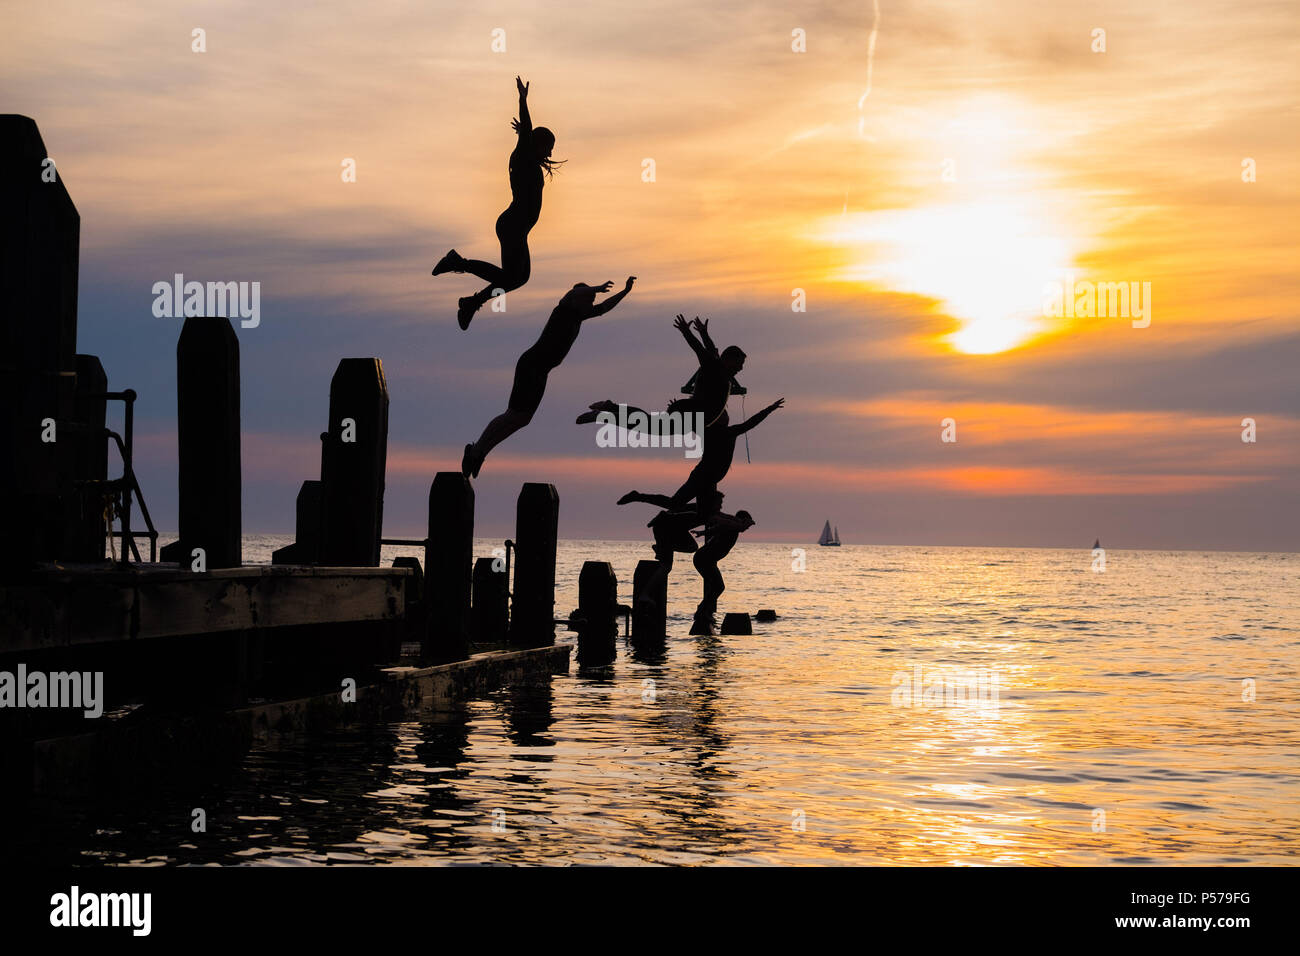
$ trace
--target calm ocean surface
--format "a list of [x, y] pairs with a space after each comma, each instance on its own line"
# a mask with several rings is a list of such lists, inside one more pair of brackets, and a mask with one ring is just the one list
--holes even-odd
[[[579, 675], [576, 663], [546, 686], [507, 689], [435, 718], [312, 737], [283, 738], [248, 756], [231, 781], [145, 810], [120, 811], [64, 838], [80, 862], [667, 864], [1290, 864], [1300, 847], [1300, 555], [1108, 551], [1105, 573], [1093, 573], [1091, 551], [807, 545], [805, 571], [795, 572], [791, 545], [740, 544], [723, 567], [728, 586], [719, 611], [774, 608], [781, 618], [744, 637], [687, 637], [700, 583], [688, 561], [679, 563], [671, 580], [669, 639], [660, 660], [636, 660], [623, 642], [615, 666]], [[576, 607], [577, 572], [585, 558], [612, 561], [626, 603], [633, 567], [649, 550], [637, 542], [566, 542], [559, 547], [557, 617]], [[905, 701], [899, 696], [932, 680], [977, 675], [998, 699]], [[285, 538], [260, 537], [246, 543], [245, 561], [264, 563]], [[190, 834], [190, 808], [206, 808], [208, 833]], [[497, 542], [479, 541], [475, 553], [488, 554]]]

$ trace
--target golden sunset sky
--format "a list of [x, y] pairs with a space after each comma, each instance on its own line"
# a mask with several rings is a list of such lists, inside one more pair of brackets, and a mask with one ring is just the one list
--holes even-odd
[[[640, 278], [626, 304], [586, 327], [531, 425], [492, 454], [477, 485], [480, 534], [509, 535], [518, 484], [549, 479], [560, 489], [563, 537], [641, 537], [650, 512], [613, 505], [628, 488], [672, 492], [691, 465], [672, 450], [600, 449], [573, 416], [602, 397], [660, 408], [693, 372], [693, 359], [669, 324], [675, 312], [711, 317], [714, 337], [748, 351], [746, 413], [784, 395], [788, 406], [752, 432], [724, 486], [728, 507], [753, 511], [758, 540], [810, 541], [829, 516], [846, 542], [1078, 546], [1295, 550], [1300, 537], [1300, 332], [1297, 302], [1300, 84], [1295, 4], [933, 2], [828, 3], [157, 3], [73, 4], [6, 5], [0, 64], [3, 110], [34, 117], [82, 217], [80, 350], [101, 354], [112, 386], [138, 389], [144, 489], [161, 527], [174, 526], [175, 343], [180, 322], [152, 317], [150, 286], [179, 272], [192, 279], [261, 281], [262, 325], [241, 330], [246, 531], [290, 531], [298, 482], [316, 476], [329, 377], [341, 356], [382, 357], [392, 398], [386, 533], [419, 532], [432, 473], [459, 467], [460, 450], [505, 403], [515, 361], [571, 283]], [[507, 201], [515, 74], [530, 80], [533, 121], [554, 128], [563, 166], [546, 188], [530, 283], [463, 333], [455, 325], [455, 301], [478, 280], [428, 274], [445, 249], [496, 260], [492, 223]], [[1134, 329], [1129, 318], [1043, 316], [1044, 283], [1074, 281], [1150, 283], [1151, 325]], [[956, 420], [957, 442], [940, 442], [943, 419]], [[1240, 441], [1245, 417], [1256, 420], [1258, 441]], [[358, 181], [342, 183], [340, 166], [354, 158]], [[206, 52], [192, 51], [194, 29], [205, 30]], [[868, 96], [868, 48], [877, 26]]]

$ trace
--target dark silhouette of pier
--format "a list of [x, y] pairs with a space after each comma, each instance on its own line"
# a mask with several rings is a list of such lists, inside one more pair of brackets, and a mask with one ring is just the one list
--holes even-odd
[[[513, 593], [504, 570], [491, 565], [479, 581], [482, 605], [472, 617], [474, 492], [460, 472], [439, 473], [430, 486], [428, 537], [407, 543], [424, 551], [380, 568], [389, 396], [380, 358], [343, 358], [331, 383], [319, 478], [305, 481], [296, 501], [296, 541], [275, 554], [273, 566], [245, 566], [242, 560], [239, 339], [227, 316], [186, 317], [177, 339], [178, 539], [162, 549], [133, 467], [134, 390], [109, 391], [109, 376], [96, 356], [76, 354], [79, 217], [60, 172], [48, 173], [47, 150], [31, 118], [0, 115], [0, 240], [4, 266], [0, 279], [0, 443], [0, 491], [11, 505], [9, 535], [0, 555], [0, 671], [103, 672], [105, 711], [133, 707], [128, 719], [95, 723], [80, 711], [32, 707], [0, 710], [0, 770], [20, 793], [72, 775], [86, 753], [138, 754], [199, 718], [240, 730], [216, 736], [234, 745], [251, 740], [257, 727], [306, 713], [361, 712], [366, 699], [385, 705], [454, 697], [566, 668], [570, 648], [554, 644], [554, 599], [558, 493], [548, 484], [528, 484], [521, 490]], [[107, 428], [110, 403], [122, 403], [125, 426], [120, 433]], [[118, 450], [122, 474], [109, 476], [109, 444]], [[356, 689], [345, 700], [339, 686], [350, 681]]]
[[[76, 778], [78, 766], [155, 751], [179, 756], [185, 749], [167, 745], [179, 727], [217, 726], [203, 738], [239, 750], [264, 730], [308, 718], [339, 719], [462, 696], [568, 669], [569, 645], [555, 643], [557, 625], [576, 632], [580, 665], [602, 667], [616, 659], [620, 617], [638, 659], [655, 658], [666, 640], [667, 573], [659, 561], [642, 561], [634, 573], [635, 608], [619, 603], [617, 579], [609, 562], [587, 560], [578, 579], [579, 605], [567, 618], [556, 618], [555, 591], [560, 494], [550, 482], [525, 482], [518, 495], [515, 533], [492, 558], [474, 555], [475, 494], [464, 470], [438, 472], [429, 485], [427, 535], [419, 540], [384, 537], [383, 516], [390, 395], [379, 357], [343, 357], [331, 381], [318, 476], [305, 478], [295, 500], [296, 540], [274, 553], [272, 566], [244, 566], [241, 542], [240, 342], [228, 316], [187, 316], [177, 335], [178, 539], [162, 548], [133, 466], [133, 421], [136, 391], [108, 389], [111, 374], [95, 356], [76, 353], [79, 216], [59, 173], [51, 178], [44, 144], [31, 118], [0, 115], [0, 240], [4, 266], [0, 279], [0, 440], [11, 453], [0, 459], [0, 491], [11, 504], [11, 529], [0, 555], [0, 671], [21, 660], [29, 669], [104, 673], [105, 711], [131, 711], [126, 719], [91, 724], [78, 710], [0, 709], [0, 771], [22, 791]], [[737, 348], [719, 355], [701, 322], [701, 371], [688, 404], [719, 415], [744, 357]], [[411, 550], [386, 568], [379, 565], [384, 544]], [[109, 409], [121, 403], [122, 431], [108, 428]], [[609, 311], [632, 285], [623, 291], [587, 312]], [[110, 476], [110, 447], [116, 449], [122, 473]]]

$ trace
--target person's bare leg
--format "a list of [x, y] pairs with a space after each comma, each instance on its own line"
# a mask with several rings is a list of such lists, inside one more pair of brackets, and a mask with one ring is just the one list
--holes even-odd
[[490, 287], [500, 286], [505, 280], [505, 274], [502, 268], [494, 264], [481, 260], [462, 259], [458, 261], [456, 271], [470, 274], [488, 283]]
[[644, 494], [634, 490], [618, 499], [617, 504], [621, 505], [631, 503], [647, 503], [665, 509], [672, 509], [675, 500], [670, 496], [657, 494]]
[[606, 412], [618, 417], [620, 413], [620, 408], [625, 406], [624, 420], [629, 419], [634, 413], [639, 413], [645, 416], [647, 421], [647, 427], [651, 414], [636, 406], [621, 405], [610, 400], [602, 400], [591, 404], [588, 411], [578, 416], [576, 420], [576, 424], [587, 424], [596, 422], [599, 414]]
[[462, 329], [467, 329], [477, 311], [493, 296], [511, 292], [525, 284], [530, 276], [531, 263], [526, 234], [516, 236], [512, 232], [502, 236], [498, 229], [501, 240], [502, 263], [500, 267], [478, 260], [460, 260], [462, 270], [485, 280], [488, 284], [481, 290], [473, 295], [461, 298], [458, 302], [458, 322]]
[[466, 446], [465, 453], [462, 464], [462, 472], [466, 474], [466, 466], [470, 469], [468, 473], [476, 477], [488, 453], [505, 439], [528, 424], [532, 416], [524, 412], [507, 409], [507, 411], [497, 416], [488, 423], [478, 441]]

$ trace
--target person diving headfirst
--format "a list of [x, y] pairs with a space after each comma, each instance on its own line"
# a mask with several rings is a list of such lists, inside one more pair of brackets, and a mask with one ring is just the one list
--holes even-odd
[[465, 445], [461, 469], [466, 477], [476, 477], [488, 453], [503, 440], [529, 423], [542, 401], [549, 373], [561, 364], [569, 352], [586, 320], [609, 312], [630, 292], [637, 277], [629, 275], [623, 289], [596, 304], [595, 297], [612, 289], [612, 281], [595, 286], [577, 282], [553, 310], [535, 344], [525, 351], [518, 360], [506, 411], [489, 422], [478, 441]]

